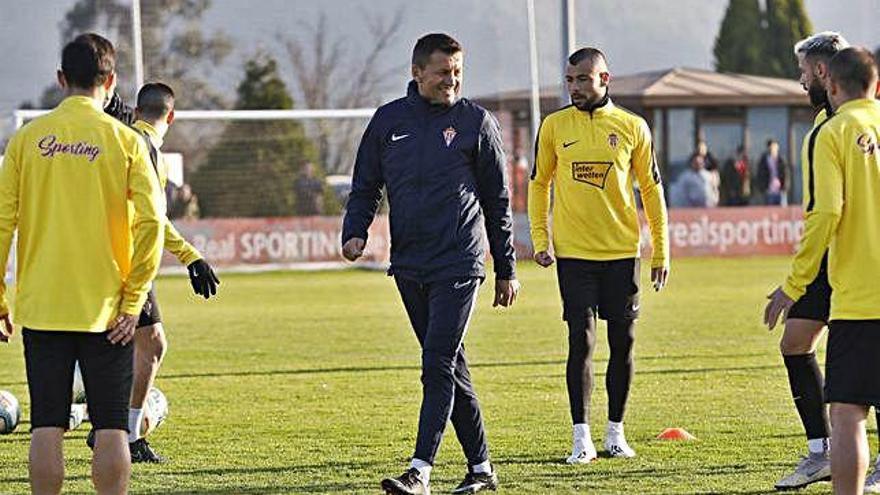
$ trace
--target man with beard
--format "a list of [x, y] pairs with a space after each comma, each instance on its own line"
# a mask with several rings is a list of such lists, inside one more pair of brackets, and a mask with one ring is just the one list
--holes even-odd
[[[628, 458], [636, 456], [623, 434], [623, 419], [633, 373], [633, 352], [635, 321], [639, 314], [640, 226], [633, 187], [637, 179], [652, 238], [651, 280], [658, 291], [665, 285], [669, 270], [667, 215], [661, 179], [654, 155], [650, 130], [645, 120], [613, 104], [608, 95], [610, 76], [605, 55], [597, 48], [582, 48], [569, 56], [565, 80], [573, 104], [546, 116], [539, 131], [536, 161], [529, 187], [529, 216], [536, 263], [547, 268], [558, 258], [557, 269], [563, 308], [563, 319], [567, 322], [569, 346], [566, 376], [573, 429], [573, 449], [566, 462], [574, 464], [588, 463], [596, 459], [597, 453], [590, 434], [589, 411], [593, 382], [592, 356], [596, 339], [597, 317], [607, 321], [610, 354], [606, 377], [608, 397], [608, 424], [604, 445], [610, 456]], [[552, 255], [548, 213], [553, 202]]]
[[[824, 380], [815, 354], [817, 345], [827, 323], [830, 309], [831, 289], [828, 279], [826, 255], [823, 259], [816, 279], [806, 287], [806, 291], [787, 312], [780, 347], [788, 375], [792, 395], [807, 437], [808, 455], [802, 458], [793, 473], [782, 478], [775, 486], [778, 490], [802, 488], [812, 483], [830, 479], [831, 472], [830, 457], [830, 425], [824, 401], [823, 384]], [[838, 32], [822, 32], [813, 35], [795, 44], [794, 49], [801, 73], [800, 82], [809, 95], [812, 106], [817, 110], [813, 128], [805, 139], [805, 151], [802, 155], [803, 160], [809, 160], [807, 147], [816, 130], [833, 114], [823, 83], [828, 76], [828, 64], [836, 53], [850, 45]], [[806, 165], [804, 169], [804, 184], [809, 184]], [[870, 477], [880, 484], [880, 477], [873, 475]]]
[[832, 289], [824, 393], [824, 401], [829, 403], [834, 445], [830, 455], [834, 494], [851, 494], [872, 493], [874, 488], [864, 486], [868, 457], [868, 444], [865, 432], [867, 407], [880, 405], [880, 305], [880, 293], [876, 289], [876, 281], [880, 273], [880, 260], [875, 249], [880, 235], [876, 192], [880, 182], [880, 157], [876, 143], [880, 134], [880, 106], [875, 99], [878, 82], [878, 70], [873, 56], [865, 48], [844, 48], [831, 58], [823, 81], [834, 113], [812, 131], [807, 139], [804, 167], [806, 171], [804, 235], [784, 284], [773, 293], [765, 311], [765, 321], [772, 328], [779, 315], [791, 307], [817, 275], [824, 256]]

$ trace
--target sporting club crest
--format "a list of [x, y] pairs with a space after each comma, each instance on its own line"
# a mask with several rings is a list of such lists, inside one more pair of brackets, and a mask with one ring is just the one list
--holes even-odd
[[619, 141], [619, 139], [616, 133], [610, 133], [608, 136], [608, 142], [611, 148], [615, 148], [615, 150], [618, 145]]
[[454, 139], [457, 133], [455, 129], [451, 126], [443, 130], [443, 136], [447, 147], [449, 147]]

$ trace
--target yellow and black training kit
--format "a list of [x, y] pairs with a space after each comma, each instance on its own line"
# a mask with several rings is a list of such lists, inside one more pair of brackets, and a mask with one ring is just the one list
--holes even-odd
[[804, 194], [805, 216], [804, 236], [782, 290], [795, 301], [804, 294], [806, 287], [817, 275], [823, 255], [828, 248], [829, 281], [832, 287], [831, 306], [831, 319], [842, 320], [880, 319], [880, 293], [877, 289], [877, 281], [880, 277], [880, 195], [880, 102], [873, 99], [856, 99], [841, 105], [831, 117], [816, 126], [805, 141], [803, 156], [805, 173]]
[[634, 186], [637, 181], [651, 233], [653, 251], [651, 268], [663, 267], [669, 264], [669, 244], [667, 230], [667, 214], [660, 174], [656, 163], [649, 127], [643, 118], [614, 105], [607, 95], [588, 110], [580, 110], [574, 106], [567, 106], [547, 116], [541, 125], [537, 140], [536, 159], [529, 187], [529, 216], [532, 241], [536, 252], [549, 251], [550, 241], [549, 211], [551, 204], [551, 182], [553, 186], [552, 243], [556, 257], [591, 260], [610, 260], [639, 257], [640, 226]]
[[[165, 200], [156, 174], [152, 169], [146, 144], [136, 132], [103, 112], [98, 102], [85, 96], [69, 96], [53, 111], [26, 124], [9, 141], [0, 172], [0, 265], [5, 267], [13, 235], [17, 231], [15, 306], [13, 314], [15, 323], [34, 329], [103, 332], [120, 312], [132, 315], [139, 315], [160, 262], [165, 210]], [[0, 278], [0, 314], [8, 313], [5, 283]]]

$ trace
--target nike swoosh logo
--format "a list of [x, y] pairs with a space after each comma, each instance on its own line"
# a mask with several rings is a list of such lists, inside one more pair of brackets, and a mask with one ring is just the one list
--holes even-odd
[[401, 135], [392, 134], [391, 139], [392, 142], [395, 142], [406, 138], [409, 137], [409, 134], [405, 134]]
[[466, 281], [464, 282], [458, 282], [454, 283], [453, 288], [457, 290], [458, 289], [469, 286], [471, 282], [470, 281]]
[[566, 148], [580, 141], [578, 140], [570, 142], [566, 143], [563, 143], [563, 147]]

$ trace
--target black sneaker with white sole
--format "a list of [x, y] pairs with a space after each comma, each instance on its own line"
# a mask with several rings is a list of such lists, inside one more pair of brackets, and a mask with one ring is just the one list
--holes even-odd
[[142, 438], [134, 442], [129, 443], [130, 453], [132, 463], [162, 463], [166, 462], [166, 459], [156, 453], [145, 439]]
[[381, 486], [386, 494], [397, 495], [430, 495], [430, 490], [427, 483], [424, 483], [417, 468], [411, 468], [397, 478], [386, 478], [381, 481]]
[[468, 472], [463, 481], [451, 492], [454, 494], [474, 494], [484, 490], [490, 490], [495, 491], [498, 486], [498, 478], [494, 471], [490, 473], [482, 473]]

